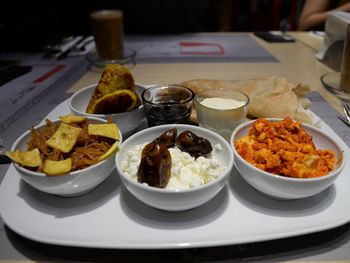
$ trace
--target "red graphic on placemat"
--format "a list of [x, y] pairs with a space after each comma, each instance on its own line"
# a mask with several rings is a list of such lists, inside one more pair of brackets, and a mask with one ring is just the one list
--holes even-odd
[[224, 48], [219, 44], [215, 43], [211, 43], [191, 42], [181, 42], [179, 43], [180, 47], [180, 54], [195, 55], [224, 55]]
[[53, 69], [52, 69], [46, 73], [35, 80], [34, 83], [39, 83], [43, 82], [61, 70], [66, 66], [64, 65], [52, 65], [54, 66]]

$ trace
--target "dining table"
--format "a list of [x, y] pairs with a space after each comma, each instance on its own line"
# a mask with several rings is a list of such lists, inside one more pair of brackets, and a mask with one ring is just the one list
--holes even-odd
[[[220, 197], [213, 204], [219, 205], [216, 209], [209, 207], [207, 216], [201, 209], [202, 219], [195, 213], [154, 211], [125, 194], [123, 206], [120, 225], [125, 220], [132, 220], [136, 228], [123, 230], [130, 232], [130, 238], [138, 239], [137, 229], [148, 228], [149, 233], [156, 235], [160, 231], [167, 231], [174, 235], [183, 234], [182, 244], [172, 243], [171, 238], [159, 241], [164, 242], [164, 246], [151, 245], [155, 237], [150, 238], [150, 243], [141, 244], [135, 241], [135, 247], [129, 239], [126, 245], [116, 237], [116, 243], [66, 241], [60, 238], [59, 232], [69, 231], [74, 241], [82, 234], [75, 230], [75, 225], [79, 224], [79, 217], [89, 220], [90, 210], [96, 210], [110, 201], [107, 194], [100, 193], [94, 197], [102, 200], [90, 200], [91, 204], [84, 203], [79, 207], [79, 198], [62, 198], [57, 204], [54, 198], [48, 197], [46, 202], [37, 198], [45, 198], [46, 194], [35, 193], [29, 186], [20, 186], [25, 190], [8, 194], [9, 176], [19, 176], [9, 173], [11, 165], [0, 165], [0, 198], [10, 196], [16, 200], [1, 200], [0, 211], [0, 262], [45, 262], [56, 261], [61, 262], [86, 261], [101, 262], [105, 261], [128, 262], [217, 262], [250, 261], [284, 262], [288, 261], [311, 262], [350, 262], [350, 216], [334, 222], [329, 218], [329, 224], [322, 225], [316, 220], [322, 217], [330, 202], [339, 202], [344, 210], [350, 209], [347, 205], [348, 200], [338, 200], [335, 192], [332, 201], [322, 199], [323, 205], [315, 204], [313, 208], [306, 200], [303, 208], [293, 206], [300, 214], [295, 214], [292, 208], [278, 211], [277, 207], [289, 206], [292, 201], [272, 201], [279, 203], [273, 208], [260, 200], [244, 200], [244, 193], [237, 200], [250, 209], [274, 218], [274, 222], [280, 217], [285, 223], [283, 236], [271, 225], [264, 236], [257, 238], [247, 229], [247, 238], [237, 242], [234, 238], [217, 235], [217, 239], [210, 242], [191, 242], [192, 229], [202, 229], [215, 238], [215, 230], [211, 227], [225, 212], [226, 206], [220, 206]], [[265, 41], [251, 32], [238, 33], [230, 32], [198, 33], [214, 40], [220, 37], [239, 36], [247, 38], [269, 55], [268, 59], [260, 59], [247, 57], [219, 59], [190, 59], [139, 59], [126, 63], [136, 82], [148, 87], [157, 84], [179, 83], [194, 79], [245, 80], [275, 76], [302, 83], [310, 88], [310, 92], [306, 95], [311, 102], [310, 110], [335, 132], [348, 148], [350, 144], [350, 129], [338, 117], [344, 115], [339, 98], [324, 89], [320, 78], [325, 74], [335, 71], [315, 57], [323, 42], [322, 37], [311, 32], [286, 32], [296, 40], [292, 42], [274, 43]], [[66, 102], [73, 93], [85, 87], [98, 83], [103, 69], [94, 65], [87, 57], [69, 57], [57, 64], [56, 60], [47, 64], [55, 64], [49, 72], [57, 75], [45, 92], [38, 93], [21, 106], [16, 115], [9, 115], [0, 125], [1, 152], [12, 145], [14, 140], [29, 127], [41, 121]], [[41, 78], [34, 77], [36, 87], [46, 86], [43, 78], [50, 76], [41, 70], [42, 55], [16, 54], [1, 55], [6, 59], [26, 57], [26, 62], [39, 70]], [[30, 225], [41, 225], [48, 232], [58, 234], [57, 238], [45, 239], [30, 230]], [[45, 226], [46, 221], [35, 221], [31, 215], [21, 211], [21, 209], [40, 212], [54, 218]], [[244, 215], [236, 214], [229, 223], [219, 227], [228, 229], [245, 220], [253, 222], [253, 218], [240, 218]], [[24, 218], [17, 222], [27, 222], [25, 227], [13, 222], [7, 214], [8, 209], [18, 209], [17, 216]], [[299, 217], [300, 231], [288, 231], [288, 217], [293, 218]], [[97, 235], [99, 240], [103, 239], [98, 232], [100, 221], [92, 217], [88, 230]], [[59, 220], [73, 223], [71, 227], [60, 230]], [[5, 85], [20, 85], [16, 78]], [[148, 36], [140, 36], [143, 42], [147, 44]], [[168, 222], [162, 220], [175, 217]], [[260, 194], [254, 193], [255, 197], [260, 198]], [[260, 223], [257, 220], [254, 224], [258, 227]]]

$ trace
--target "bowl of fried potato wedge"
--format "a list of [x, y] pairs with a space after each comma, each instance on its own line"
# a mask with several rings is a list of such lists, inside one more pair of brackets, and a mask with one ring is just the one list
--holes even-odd
[[90, 85], [74, 93], [69, 100], [69, 106], [73, 114], [84, 116], [88, 116], [106, 119], [111, 118], [117, 124], [123, 135], [128, 135], [139, 127], [145, 118], [144, 109], [140, 99], [142, 93], [146, 88], [139, 84], [135, 83], [133, 76], [127, 68], [121, 65], [111, 64], [106, 66], [98, 83], [96, 84]]
[[114, 161], [114, 157], [122, 141], [122, 135], [117, 125], [109, 121], [92, 117], [78, 116], [71, 114], [70, 115], [62, 116], [55, 120], [45, 120], [45, 122], [34, 127], [22, 134], [14, 143], [10, 151], [4, 152], [12, 161], [16, 170], [24, 181], [36, 189], [46, 193], [69, 197], [85, 194], [93, 189], [105, 180], [111, 173], [115, 166]]
[[262, 193], [270, 197], [277, 199], [297, 199], [309, 197], [318, 194], [333, 184], [336, 179], [341, 173], [345, 164], [344, 152], [337, 142], [322, 130], [310, 125], [295, 121], [288, 117], [281, 119], [270, 119], [260, 118], [240, 125], [233, 133], [230, 141], [233, 148], [235, 164], [239, 172], [245, 181]]

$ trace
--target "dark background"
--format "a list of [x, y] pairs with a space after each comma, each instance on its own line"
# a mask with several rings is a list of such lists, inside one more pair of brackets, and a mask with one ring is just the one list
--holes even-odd
[[248, 31], [271, 30], [292, 30], [296, 28], [296, 17], [301, 7], [302, 0], [247, 0], [243, 1], [235, 0], [112, 0], [89, 0], [85, 1], [77, 0], [25, 0], [2, 0], [0, 4], [0, 52], [24, 50], [33, 51], [41, 51], [44, 45], [58, 43], [64, 36], [79, 35], [91, 35], [89, 16], [90, 11], [101, 9], [121, 9], [124, 13], [124, 28], [125, 34], [173, 34], [189, 32]]

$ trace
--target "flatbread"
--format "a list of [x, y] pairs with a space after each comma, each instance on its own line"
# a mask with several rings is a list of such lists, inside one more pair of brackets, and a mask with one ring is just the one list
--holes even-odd
[[307, 123], [312, 124], [312, 115], [306, 110], [310, 104], [310, 102], [304, 95], [311, 90], [309, 87], [296, 82], [290, 82], [284, 78], [280, 77], [270, 77], [266, 78], [262, 78], [236, 81], [224, 80], [198, 79], [185, 81], [181, 83], [181, 84], [191, 89], [196, 95], [205, 90], [218, 89], [229, 89], [238, 90], [246, 94], [250, 97], [250, 103], [248, 107], [248, 116], [255, 118], [263, 117], [266, 118], [283, 118], [288, 116], [295, 120]]

